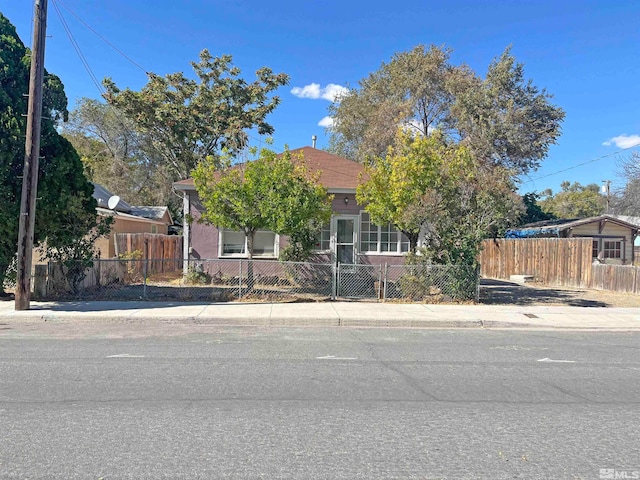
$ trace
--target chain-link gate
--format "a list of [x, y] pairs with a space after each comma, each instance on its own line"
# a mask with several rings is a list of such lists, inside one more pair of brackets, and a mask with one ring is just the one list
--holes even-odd
[[381, 299], [382, 273], [382, 266], [355, 264], [344, 264], [338, 263], [334, 270], [334, 280], [335, 284], [334, 297], [339, 298], [360, 298]]

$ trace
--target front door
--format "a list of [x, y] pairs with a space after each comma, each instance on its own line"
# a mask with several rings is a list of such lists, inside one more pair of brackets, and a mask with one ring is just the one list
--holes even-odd
[[342, 264], [354, 264], [356, 251], [358, 216], [342, 216], [340, 217], [335, 217], [335, 244], [335, 249], [336, 261]]

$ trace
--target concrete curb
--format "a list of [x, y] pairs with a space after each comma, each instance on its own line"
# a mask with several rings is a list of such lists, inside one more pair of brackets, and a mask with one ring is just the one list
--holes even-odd
[[509, 329], [536, 330], [601, 331], [640, 331], [640, 326], [600, 325], [585, 325], [539, 324], [527, 322], [515, 322], [496, 320], [468, 319], [457, 320], [447, 319], [440, 320], [430, 319], [374, 319], [363, 317], [354, 317], [342, 318], [338, 315], [330, 317], [301, 318], [294, 316], [273, 316], [257, 318], [230, 316], [226, 317], [190, 316], [136, 315], [135, 311], [129, 314], [106, 316], [90, 315], [81, 313], [69, 315], [48, 312], [40, 315], [8, 314], [0, 317], [0, 323], [6, 325], [10, 323], [25, 324], [71, 324], [75, 323], [99, 325], [120, 324], [126, 325], [145, 324], [181, 325], [221, 327], [302, 327], [325, 328], [384, 328], [423, 329]]

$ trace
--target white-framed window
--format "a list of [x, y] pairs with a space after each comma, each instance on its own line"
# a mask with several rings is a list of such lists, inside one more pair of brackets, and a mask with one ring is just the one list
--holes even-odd
[[331, 229], [330, 223], [326, 223], [328, 224], [323, 225], [321, 230], [319, 234], [316, 238], [314, 245], [314, 251], [323, 252], [330, 251]]
[[402, 254], [408, 252], [410, 244], [408, 237], [402, 233], [390, 223], [383, 226], [379, 226], [372, 223], [369, 214], [365, 211], [360, 212], [360, 252], [365, 253], [394, 254]]
[[[247, 253], [247, 240], [244, 233], [225, 229], [220, 229], [219, 234], [219, 255], [223, 257], [225, 256], [246, 257]], [[266, 231], [257, 231], [254, 236], [254, 240], [253, 257], [273, 257], [277, 256], [277, 244], [278, 240], [277, 236], [274, 232]]]
[[157, 225], [151, 225], [151, 232], [152, 234], [156, 234], [157, 232]]
[[593, 240], [592, 254], [594, 258], [604, 258], [619, 259], [623, 258], [623, 242], [621, 239], [611, 238], [599, 238]]

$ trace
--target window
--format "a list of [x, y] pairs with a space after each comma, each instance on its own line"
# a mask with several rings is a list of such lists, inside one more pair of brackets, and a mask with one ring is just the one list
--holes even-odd
[[622, 240], [614, 239], [607, 239], [602, 238], [593, 240], [593, 245], [592, 252], [593, 258], [602, 258], [621, 259], [623, 255]]
[[[243, 232], [239, 232], [227, 230], [220, 230], [221, 242], [221, 256], [246, 256], [247, 252], [247, 245], [246, 238]], [[258, 257], [262, 256], [267, 257], [274, 257], [276, 254], [276, 237], [275, 233], [267, 231], [256, 231], [254, 238], [253, 256]]]
[[330, 251], [330, 224], [328, 223], [323, 225], [320, 234], [316, 238], [314, 245], [314, 249], [317, 251]]
[[360, 248], [362, 252], [375, 253], [383, 253], [394, 254], [405, 253], [409, 251], [409, 239], [390, 223], [384, 226], [378, 226], [372, 223], [369, 214], [363, 211], [361, 217], [360, 231], [361, 235]]
[[157, 232], [157, 225], [151, 225], [151, 232], [152, 234], [156, 234]]
[[617, 259], [621, 258], [622, 248], [622, 241], [612, 241], [604, 240], [604, 245], [603, 252], [604, 258], [613, 258]]
[[241, 254], [246, 254], [246, 239], [244, 233], [240, 232], [228, 231], [221, 231], [223, 241], [222, 242], [223, 247], [222, 252], [223, 255]]
[[275, 235], [273, 232], [263, 231], [259, 231], [255, 233], [254, 240], [254, 245], [253, 252], [254, 256], [274, 256], [275, 248]]

